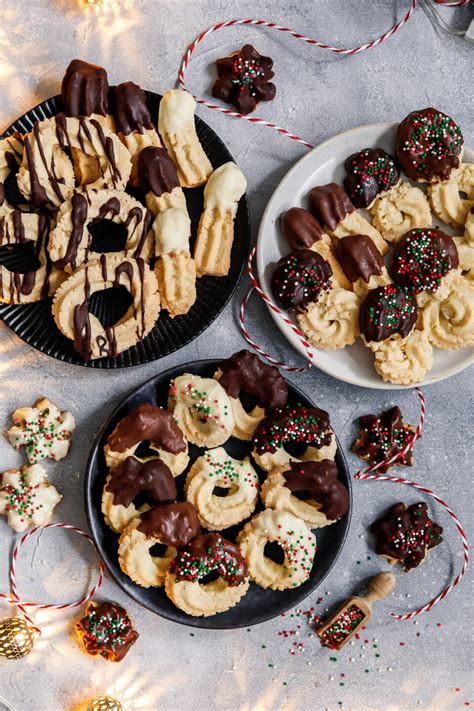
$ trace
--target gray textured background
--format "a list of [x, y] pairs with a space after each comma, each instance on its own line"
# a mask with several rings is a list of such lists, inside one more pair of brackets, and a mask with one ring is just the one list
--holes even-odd
[[[272, 621], [248, 631], [220, 632], [194, 631], [161, 620], [126, 598], [109, 579], [100, 595], [126, 605], [141, 635], [127, 659], [119, 665], [89, 658], [79, 650], [71, 632], [75, 612], [37, 613], [43, 636], [23, 662], [0, 661], [0, 694], [19, 711], [78, 711], [95, 694], [107, 691], [118, 696], [128, 709], [192, 710], [345, 709], [461, 709], [469, 699], [470, 598], [467, 580], [436, 610], [414, 622], [397, 622], [388, 616], [389, 609], [408, 610], [440, 591], [461, 564], [460, 540], [444, 512], [437, 508], [436, 519], [446, 528], [446, 540], [422, 568], [407, 575], [397, 574], [397, 592], [391, 600], [381, 603], [365, 637], [335, 656], [322, 649], [303, 623], [299, 637], [283, 638], [277, 631], [297, 628], [292, 619]], [[0, 114], [2, 127], [45, 97], [56, 94], [66, 64], [76, 56], [107, 66], [111, 84], [129, 79], [158, 92], [173, 86], [183, 51], [199, 32], [215, 22], [233, 17], [264, 17], [325, 41], [351, 46], [383, 32], [408, 7], [408, 0], [301, 0], [294, 2], [175, 0], [124, 0], [115, 2], [112, 14], [86, 13], [75, 0], [2, 0], [0, 40]], [[452, 115], [461, 124], [468, 145], [474, 146], [472, 65], [472, 45], [435, 30], [419, 7], [409, 25], [380, 47], [349, 59], [306, 46], [287, 37], [253, 28], [237, 28], [217, 33], [202, 46], [188, 73], [189, 86], [198, 93], [209, 92], [212, 61], [250, 41], [275, 60], [277, 99], [258, 114], [290, 129], [315, 144], [339, 132], [364, 123], [399, 120], [411, 110], [432, 104]], [[70, 456], [60, 463], [47, 465], [51, 478], [65, 496], [57, 512], [58, 520], [85, 527], [81, 482], [87, 453], [101, 423], [127, 392], [149, 377], [174, 364], [200, 358], [227, 356], [244, 345], [235, 316], [248, 282], [244, 278], [235, 299], [205, 334], [185, 349], [155, 364], [117, 372], [97, 372], [56, 362], [26, 346], [5, 327], [0, 327], [2, 427], [17, 406], [29, 404], [42, 394], [72, 411], [79, 422]], [[472, 369], [426, 390], [428, 415], [425, 433], [416, 450], [416, 467], [408, 474], [437, 490], [469, 526], [473, 388]], [[199, 113], [225, 141], [248, 178], [254, 235], [266, 200], [289, 167], [304, 154], [304, 148], [267, 130], [202, 109]], [[335, 570], [308, 603], [323, 611], [322, 595], [332, 604], [350, 593], [358, 583], [385, 566], [373, 556], [366, 526], [396, 499], [412, 503], [420, 498], [412, 490], [385, 483], [354, 483], [354, 512], [349, 540]], [[92, 558], [86, 546], [62, 533], [46, 532], [26, 551], [19, 566], [20, 590], [31, 599], [70, 599], [83, 593]], [[315, 371], [291, 378], [332, 414], [333, 425], [347, 451], [356, 432], [355, 417], [397, 403], [412, 423], [419, 417], [416, 394], [369, 391], [342, 384]], [[296, 362], [297, 356], [290, 351], [262, 305], [252, 304], [249, 329], [278, 356]], [[15, 537], [2, 520], [1, 589], [6, 590], [7, 553]], [[23, 461], [3, 440], [1, 446], [2, 470]], [[462, 27], [468, 23], [469, 11], [444, 11], [445, 16]], [[304, 642], [306, 651], [288, 654], [294, 640]], [[348, 455], [354, 471], [358, 460]]]

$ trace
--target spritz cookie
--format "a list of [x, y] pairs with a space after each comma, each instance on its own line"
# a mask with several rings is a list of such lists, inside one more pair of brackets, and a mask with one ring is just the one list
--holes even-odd
[[[219, 448], [205, 451], [193, 464], [187, 476], [185, 488], [186, 498], [196, 507], [201, 525], [208, 530], [221, 530], [237, 524], [249, 517], [254, 510], [258, 499], [259, 487], [259, 478], [248, 457], [241, 461], [232, 458], [223, 448]], [[214, 493], [216, 488], [227, 492], [224, 496]]]
[[372, 240], [365, 235], [350, 235], [339, 240], [337, 247], [337, 252], [340, 263], [351, 284], [352, 288], [359, 298], [363, 299], [371, 289], [385, 285], [390, 281], [383, 257]]
[[15, 171], [20, 164], [22, 159], [24, 144], [23, 136], [17, 132], [15, 132], [0, 140], [0, 184], [4, 183], [12, 172]]
[[[245, 525], [238, 535], [238, 543], [247, 563], [251, 578], [261, 587], [282, 590], [293, 588], [303, 584], [309, 577], [312, 569], [316, 548], [316, 538], [304, 521], [288, 511], [266, 509]], [[279, 562], [274, 561], [264, 553], [267, 544], [277, 544], [280, 555], [275, 555]]]
[[432, 217], [428, 200], [424, 192], [418, 188], [405, 181], [401, 181], [387, 193], [378, 197], [370, 209], [373, 219], [373, 224], [380, 232], [385, 240], [390, 243], [397, 243], [406, 232], [412, 229], [430, 227], [432, 223]]
[[271, 284], [272, 293], [279, 305], [287, 311], [302, 311], [310, 304], [317, 301], [323, 293], [331, 288], [332, 282], [332, 270], [330, 264], [317, 253], [309, 249], [300, 249], [281, 258], [277, 263], [272, 275]]
[[[359, 417], [360, 431], [352, 446], [352, 452], [370, 465], [378, 464], [382, 465], [377, 469], [381, 473], [385, 473], [392, 467], [396, 465], [407, 466], [412, 466], [414, 462], [413, 457], [413, 448], [408, 446], [413, 440], [415, 433], [415, 428], [404, 420], [399, 406], [395, 406], [377, 415], [370, 414]], [[381, 463], [400, 455], [405, 448], [407, 450], [404, 455], [399, 457], [389, 465]]]
[[428, 188], [428, 192], [433, 211], [440, 219], [456, 228], [462, 228], [465, 224], [468, 213], [474, 206], [474, 164], [462, 163], [458, 169], [453, 170], [448, 180], [436, 183]]
[[427, 332], [414, 329], [407, 337], [403, 338], [397, 334], [379, 342], [370, 342], [369, 346], [374, 354], [374, 368], [384, 381], [402, 385], [410, 385], [422, 382], [427, 374], [431, 369], [433, 362], [433, 350]]
[[421, 313], [421, 325], [425, 330], [431, 343], [442, 350], [456, 349], [474, 345], [474, 284], [455, 270], [445, 281], [445, 288], [441, 296], [435, 293], [428, 298], [424, 304]]
[[186, 199], [180, 185], [176, 168], [165, 149], [153, 146], [149, 146], [140, 151], [137, 161], [137, 173], [140, 186], [145, 196], [147, 207], [155, 215], [162, 213], [171, 208], [178, 208], [187, 213]]
[[385, 195], [395, 187], [399, 180], [399, 172], [393, 158], [381, 148], [372, 149], [366, 148], [348, 157], [345, 162], [346, 175], [344, 179], [344, 187], [353, 205], [357, 208], [370, 208], [378, 196]]
[[249, 588], [249, 577], [247, 565], [238, 546], [226, 540], [216, 533], [197, 536], [178, 553], [170, 565], [165, 581], [166, 594], [179, 609], [192, 616], [208, 616], [225, 611], [238, 604]]
[[4, 472], [0, 475], [0, 514], [6, 515], [8, 525], [15, 531], [20, 533], [32, 526], [41, 526], [49, 520], [57, 504], [61, 501], [62, 497], [54, 486], [49, 483], [45, 469], [40, 464], [34, 464], [30, 466], [25, 465], [19, 470], [12, 469]]
[[415, 296], [404, 288], [396, 284], [390, 284], [378, 287], [369, 291], [361, 306], [359, 317], [361, 334], [365, 343], [385, 341], [389, 337], [399, 334], [404, 339], [413, 329], [417, 320], [418, 312]]
[[69, 411], [62, 411], [52, 402], [47, 398], [41, 398], [31, 407], [23, 407], [16, 410], [12, 416], [14, 424], [7, 432], [7, 436], [10, 443], [18, 451], [23, 445], [30, 464], [34, 464], [46, 458], [50, 458], [57, 461], [63, 459], [68, 453], [71, 442], [71, 436], [75, 429], [75, 419]]
[[334, 287], [328, 291], [323, 292], [317, 302], [308, 304], [307, 309], [296, 315], [298, 323], [301, 330], [316, 347], [330, 350], [341, 349], [353, 344], [359, 334], [359, 325], [358, 321], [360, 305], [360, 300], [355, 292], [344, 289]]

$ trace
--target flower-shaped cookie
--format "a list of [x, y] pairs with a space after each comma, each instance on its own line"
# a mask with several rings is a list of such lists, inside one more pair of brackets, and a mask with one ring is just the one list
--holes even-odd
[[269, 81], [274, 75], [272, 70], [273, 62], [271, 58], [260, 55], [256, 49], [250, 45], [245, 45], [241, 50], [225, 58], [218, 59], [216, 63], [218, 76], [212, 91], [214, 97], [235, 105], [240, 114], [248, 114], [254, 111], [259, 101], [269, 101], [274, 98], [276, 91], [275, 85]]
[[31, 526], [43, 525], [51, 516], [55, 507], [60, 501], [62, 497], [53, 485], [49, 483], [45, 470], [39, 463], [31, 466], [25, 465], [19, 470], [8, 470], [1, 475], [0, 492], [0, 513], [7, 516], [8, 525], [17, 532], [22, 532]]
[[25, 407], [17, 409], [12, 416], [14, 425], [6, 432], [10, 443], [17, 451], [24, 445], [30, 464], [34, 464], [46, 458], [57, 460], [64, 458], [68, 453], [71, 435], [75, 428], [75, 421], [73, 415], [67, 411], [61, 412], [58, 407], [46, 397], [37, 401], [33, 407]]

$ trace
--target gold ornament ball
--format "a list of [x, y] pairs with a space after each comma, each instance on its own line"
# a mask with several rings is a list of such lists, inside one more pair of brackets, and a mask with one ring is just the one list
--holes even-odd
[[26, 621], [21, 618], [8, 618], [0, 622], [0, 656], [10, 659], [20, 659], [30, 653], [32, 649], [34, 641], [34, 631]]
[[88, 707], [87, 706], [87, 711], [124, 711], [122, 704], [111, 696], [103, 695], [92, 700]]

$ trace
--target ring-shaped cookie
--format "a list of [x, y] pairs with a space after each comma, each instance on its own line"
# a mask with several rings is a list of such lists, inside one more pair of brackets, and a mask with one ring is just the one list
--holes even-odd
[[[247, 592], [249, 585], [247, 565], [238, 546], [224, 539], [217, 532], [198, 536], [179, 552], [170, 565], [165, 581], [165, 590], [168, 596], [179, 609], [192, 616], [208, 616], [225, 611], [236, 605]], [[210, 581], [205, 580], [210, 575], [219, 577]]]
[[[266, 509], [244, 526], [237, 539], [248, 566], [251, 578], [262, 587], [277, 590], [283, 590], [299, 586], [309, 578], [313, 563], [316, 550], [316, 538], [304, 521], [291, 513], [280, 510]], [[265, 548], [268, 543], [277, 543], [282, 550], [284, 557], [282, 562], [278, 563], [265, 555]]]
[[125, 251], [127, 255], [135, 258], [140, 257], [148, 262], [155, 250], [150, 230], [153, 218], [143, 205], [126, 193], [115, 190], [88, 190], [83, 192], [74, 191], [60, 207], [56, 224], [50, 235], [49, 244], [50, 257], [57, 267], [71, 273], [86, 261], [99, 259], [100, 254], [93, 251], [91, 235], [89, 228], [105, 219], [122, 226], [126, 232], [125, 243], [118, 248], [117, 252]]
[[437, 293], [428, 298], [421, 312], [421, 325], [425, 330], [431, 343], [442, 350], [456, 349], [474, 345], [474, 284], [460, 274], [458, 270], [454, 270], [445, 279], [446, 291], [441, 299]]
[[440, 219], [456, 228], [464, 227], [467, 216], [474, 205], [474, 164], [462, 163], [460, 167], [452, 172], [448, 180], [436, 183], [428, 188], [428, 193], [433, 211]]
[[170, 412], [162, 408], [149, 403], [142, 403], [120, 420], [110, 435], [104, 448], [104, 455], [107, 466], [112, 469], [128, 458], [132, 457], [142, 442], [148, 442], [151, 450], [155, 451], [172, 472], [173, 476], [178, 476], [185, 470], [189, 461], [187, 441]]
[[[84, 264], [62, 284], [55, 294], [52, 309], [56, 325], [65, 336], [74, 342], [74, 348], [86, 361], [106, 356], [112, 357], [143, 340], [153, 327], [160, 311], [160, 304], [157, 281], [154, 274], [142, 259], [132, 259], [123, 252], [118, 255], [110, 256], [103, 254], [100, 259]], [[89, 309], [89, 299], [94, 293], [125, 285], [133, 300], [131, 306], [118, 322], [112, 326], [103, 327], [99, 320]]]
[[[224, 448], [221, 447], [207, 451], [194, 462], [187, 476], [185, 488], [186, 498], [195, 506], [202, 526], [209, 530], [221, 530], [237, 524], [249, 517], [254, 510], [258, 499], [258, 494], [260, 486], [258, 476], [248, 457], [241, 461], [234, 459], [228, 455]], [[227, 495], [221, 496], [214, 493], [216, 486], [227, 491]]]
[[370, 209], [373, 219], [373, 224], [380, 232], [385, 240], [391, 243], [397, 243], [405, 233], [412, 229], [431, 227], [432, 219], [429, 202], [423, 191], [405, 181], [401, 181], [387, 192], [377, 197]]

